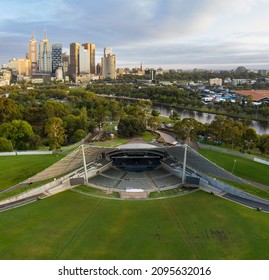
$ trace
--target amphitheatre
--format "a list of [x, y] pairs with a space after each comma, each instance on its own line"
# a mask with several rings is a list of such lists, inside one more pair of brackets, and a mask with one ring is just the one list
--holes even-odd
[[109, 193], [118, 192], [122, 199], [147, 199], [150, 192], [161, 192], [167, 190], [183, 187], [185, 190], [192, 191], [200, 188], [205, 191], [247, 206], [264, 211], [269, 212], [269, 201], [251, 195], [221, 182], [222, 179], [232, 182], [245, 182], [244, 180], [225, 170], [202, 156], [193, 149], [187, 145], [181, 145], [157, 146], [139, 139], [135, 139], [126, 144], [113, 148], [107, 148], [89, 145], [82, 145], [55, 164], [12, 188], [20, 188], [49, 179], [53, 179], [53, 181], [10, 198], [0, 201], [0, 210], [8, 209], [23, 204], [38, 200], [77, 186], [85, 184]]
[[[1, 190], [0, 194], [4, 195], [10, 191], [26, 190], [0, 200], [0, 259], [79, 259], [112, 260], [110, 259], [166, 259], [269, 259], [269, 254], [265, 248], [269, 245], [267, 231], [268, 225], [269, 201], [252, 195], [232, 186], [235, 183], [244, 183], [245, 181], [215, 164], [187, 145], [163, 145], [149, 143], [136, 139], [125, 144], [111, 148], [88, 144], [81, 145], [64, 157], [37, 174], [11, 187]], [[174, 195], [162, 195], [170, 192]]]

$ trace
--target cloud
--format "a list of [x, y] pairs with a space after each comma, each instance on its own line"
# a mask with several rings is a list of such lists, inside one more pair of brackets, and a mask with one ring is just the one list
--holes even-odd
[[151, 64], [174, 64], [201, 63], [222, 63], [226, 56], [227, 63], [239, 61], [261, 61], [268, 49], [269, 43], [269, 34], [267, 30], [269, 23], [267, 12], [269, 8], [269, 0], [138, 0], [134, 1], [118, 0], [82, 0], [78, 1], [70, 0], [2, 0], [1, 7], [3, 15], [0, 20], [0, 51], [1, 57], [0, 64], [12, 57], [23, 57], [28, 49], [28, 42], [33, 31], [39, 41], [43, 36], [44, 27], [48, 28], [48, 38], [53, 43], [62, 43], [65, 48], [69, 48], [70, 42], [92, 42], [97, 45], [97, 53], [101, 55], [103, 47], [112, 47], [118, 57], [118, 62], [134, 62], [144, 60]]

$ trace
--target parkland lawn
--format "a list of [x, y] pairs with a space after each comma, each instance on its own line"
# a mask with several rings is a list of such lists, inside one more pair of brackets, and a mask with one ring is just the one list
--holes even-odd
[[[252, 160], [240, 157], [233, 155], [227, 154], [205, 149], [200, 149], [199, 153], [213, 162], [230, 172], [234, 172], [236, 176], [268, 186], [269, 186], [269, 166], [264, 164], [259, 163]], [[236, 162], [233, 161], [236, 160]], [[233, 169], [234, 166], [234, 171]]]
[[31, 177], [59, 160], [63, 156], [58, 156], [54, 154], [52, 155], [35, 155], [13, 156], [0, 156], [0, 190], [6, 188], [13, 186]]
[[250, 209], [209, 194], [199, 191], [180, 197], [146, 201], [124, 201], [96, 198], [78, 193], [70, 190], [40, 201], [35, 202], [19, 208], [0, 213], [0, 259], [126, 259], [269, 259], [269, 218], [268, 214]]

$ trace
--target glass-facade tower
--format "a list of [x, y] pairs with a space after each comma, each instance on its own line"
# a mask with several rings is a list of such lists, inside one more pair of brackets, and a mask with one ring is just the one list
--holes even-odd
[[58, 68], [58, 67], [62, 66], [62, 45], [60, 44], [53, 44], [52, 47], [52, 74], [55, 75], [55, 73]]

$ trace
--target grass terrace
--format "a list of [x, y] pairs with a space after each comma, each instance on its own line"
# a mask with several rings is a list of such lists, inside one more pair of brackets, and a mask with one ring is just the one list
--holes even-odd
[[54, 154], [52, 155], [38, 155], [8, 156], [4, 156], [0, 157], [0, 190], [13, 186], [25, 180], [53, 164], [62, 158], [61, 154], [58, 156]]
[[252, 160], [233, 155], [218, 152], [211, 150], [203, 149], [199, 149], [199, 153], [213, 162], [227, 170], [227, 171], [232, 172], [237, 176], [242, 178], [248, 180], [259, 183], [264, 185], [269, 186], [269, 166], [256, 162]]

